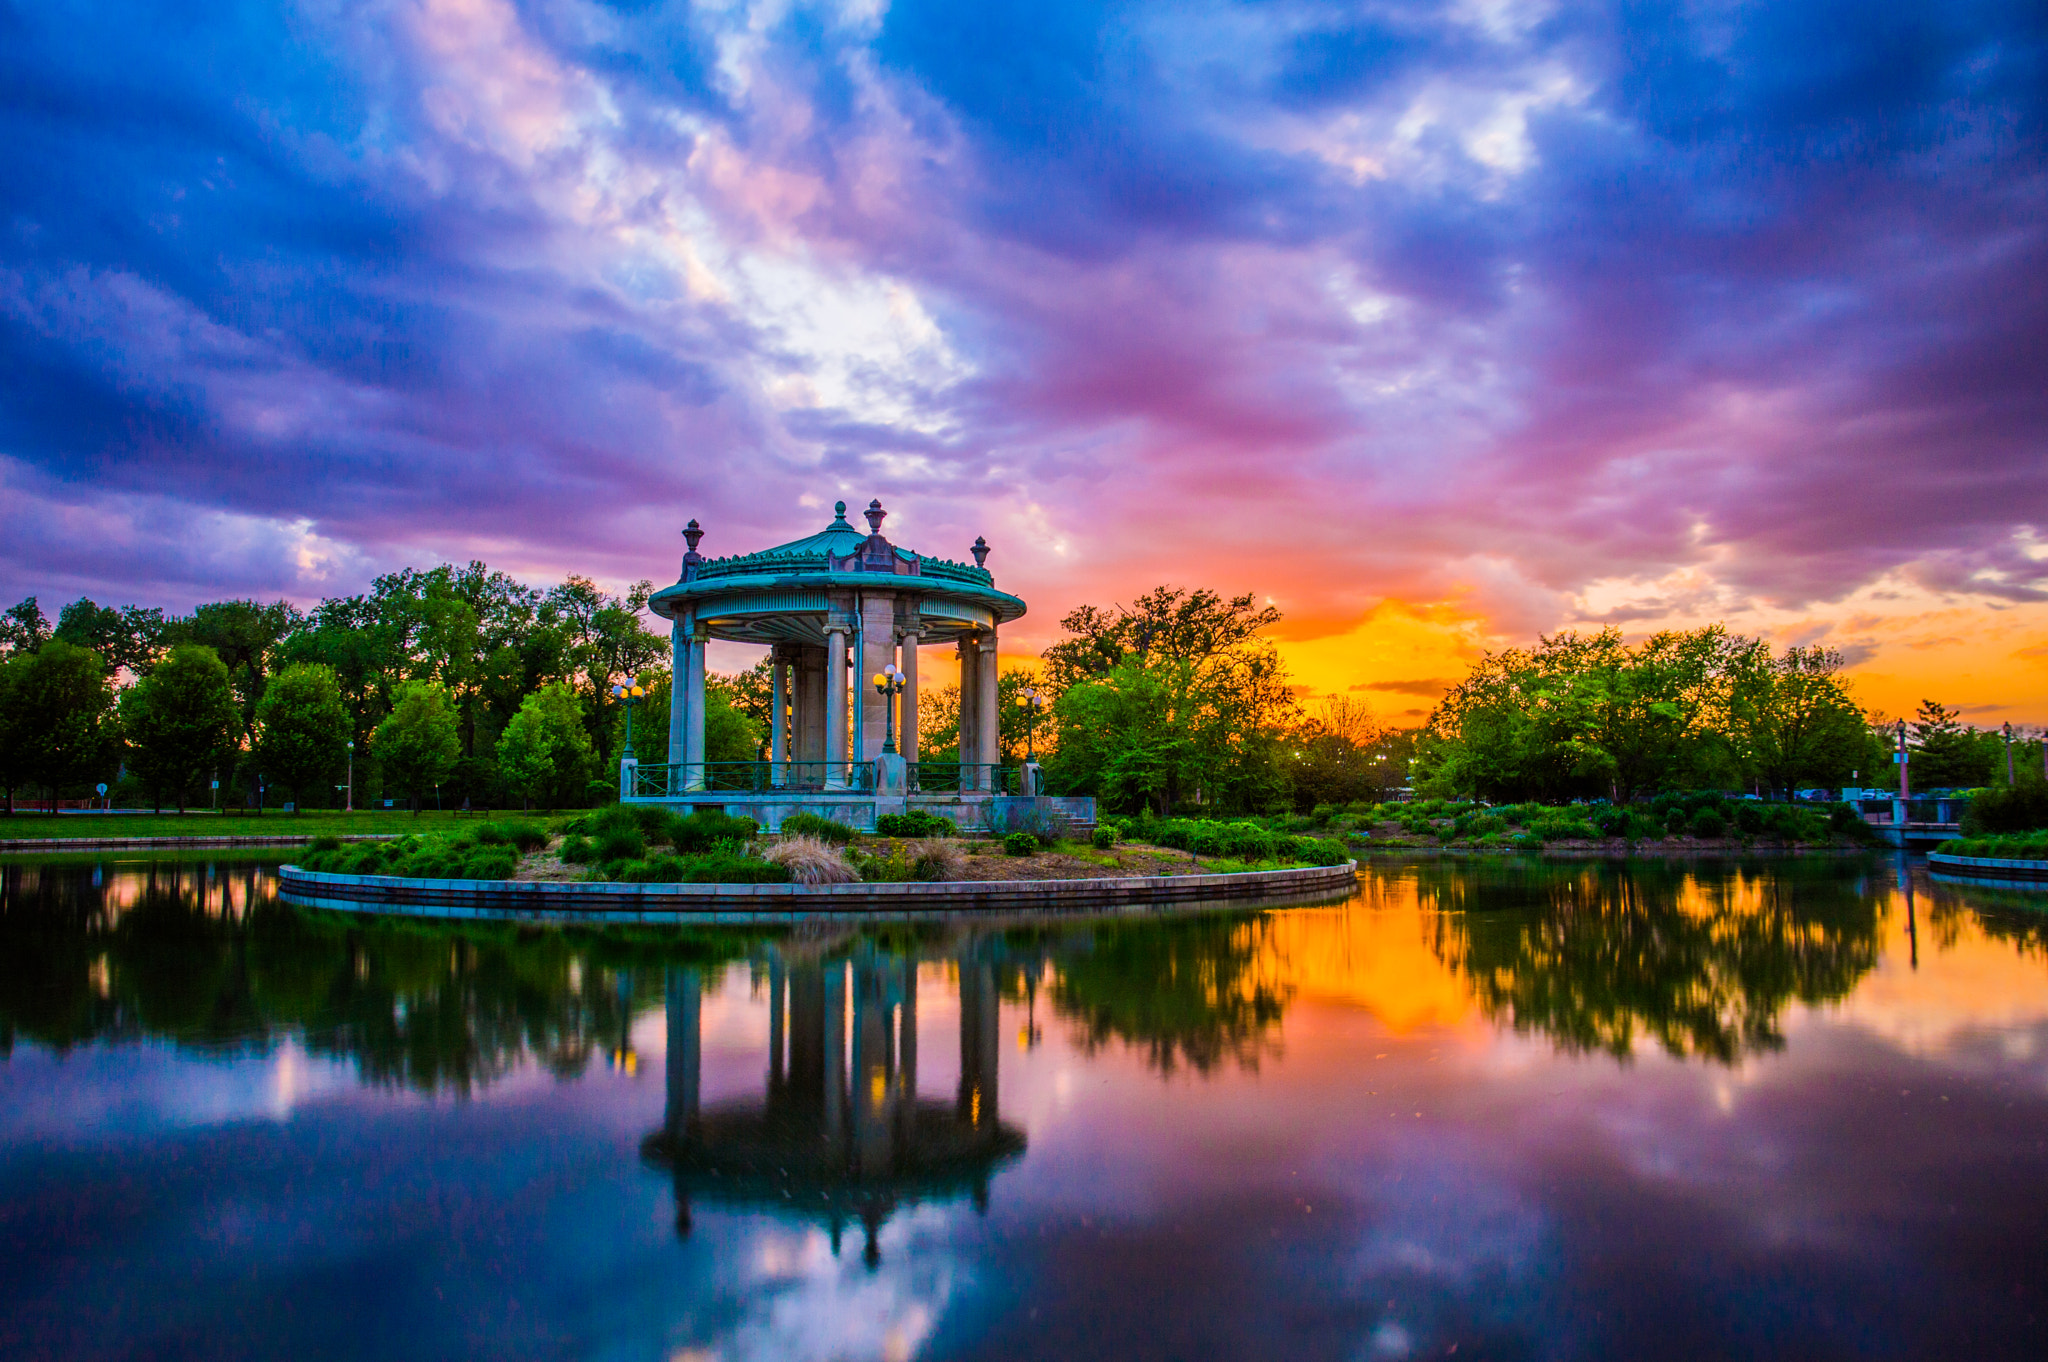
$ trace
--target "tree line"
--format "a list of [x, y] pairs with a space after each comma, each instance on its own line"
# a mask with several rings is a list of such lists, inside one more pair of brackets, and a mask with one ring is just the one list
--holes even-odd
[[[75, 600], [50, 624], [33, 596], [0, 615], [0, 788], [57, 798], [116, 783], [120, 803], [182, 806], [216, 797], [227, 807], [290, 801], [302, 807], [338, 805], [352, 765], [357, 803], [576, 806], [610, 798], [628, 723], [614, 685], [641, 684], [631, 737], [642, 762], [667, 761], [668, 639], [646, 627], [647, 581], [613, 597], [580, 576], [542, 590], [474, 562], [383, 575], [364, 594], [326, 599], [310, 610], [246, 600], [205, 603], [186, 615]], [[1162, 586], [1125, 605], [1078, 607], [1036, 665], [999, 675], [1000, 757], [1011, 764], [1035, 748], [1054, 790], [1097, 796], [1109, 810], [1260, 812], [1383, 799], [1405, 787], [1426, 795], [1501, 800], [1635, 799], [1671, 789], [1745, 790], [1781, 797], [1802, 786], [1892, 785], [1892, 724], [1858, 707], [1831, 649], [1771, 646], [1716, 625], [1628, 642], [1618, 630], [1567, 632], [1484, 656], [1417, 727], [1392, 726], [1347, 694], [1303, 703], [1270, 635], [1281, 614], [1250, 596]], [[1915, 789], [1986, 785], [2004, 779], [2004, 740], [1930, 700], [1908, 727]], [[760, 760], [771, 719], [766, 660], [750, 671], [707, 679], [706, 745], [710, 761]], [[947, 685], [920, 695], [920, 758], [936, 763], [958, 758], [959, 687]], [[2015, 771], [2039, 779], [2040, 742], [2019, 743]], [[1047, 702], [1037, 713], [1022, 703], [1028, 686]]]
[[[11, 811], [19, 795], [71, 796], [108, 781], [124, 802], [182, 807], [215, 799], [228, 807], [291, 801], [302, 807], [339, 805], [352, 769], [357, 805], [389, 799], [416, 807], [437, 796], [446, 804], [574, 806], [607, 797], [624, 735], [624, 713], [611, 688], [638, 680], [650, 690], [633, 736], [644, 759], [665, 760], [668, 640], [645, 624], [648, 581], [614, 597], [580, 576], [542, 590], [473, 562], [383, 575], [364, 594], [326, 599], [307, 612], [286, 602], [224, 601], [200, 605], [188, 615], [75, 600], [51, 624], [33, 596], [0, 615], [0, 783]], [[714, 758], [751, 757], [757, 749], [759, 723], [735, 705], [750, 688], [742, 678], [714, 676], [709, 684], [708, 723]]]

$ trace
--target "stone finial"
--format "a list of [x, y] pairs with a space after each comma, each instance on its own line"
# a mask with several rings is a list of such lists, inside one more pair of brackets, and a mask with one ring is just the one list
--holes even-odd
[[977, 536], [971, 551], [978, 568], [985, 568], [986, 560], [990, 552], [990, 547], [986, 542], [984, 537]]
[[835, 502], [834, 510], [836, 519], [841, 521], [845, 520], [846, 504], [843, 500]]
[[693, 518], [688, 523], [682, 533], [686, 540], [688, 551], [694, 555], [697, 551], [698, 545], [704, 533], [697, 520]]
[[864, 514], [872, 534], [879, 534], [881, 530], [881, 525], [887, 514], [878, 499], [873, 499]]

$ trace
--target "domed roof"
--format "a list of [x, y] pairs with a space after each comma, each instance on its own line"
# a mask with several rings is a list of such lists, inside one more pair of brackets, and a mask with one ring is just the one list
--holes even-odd
[[835, 503], [833, 521], [820, 531], [758, 552], [710, 559], [696, 552], [704, 531], [694, 519], [683, 532], [689, 546], [678, 582], [652, 595], [649, 608], [664, 618], [694, 617], [713, 637], [751, 643], [824, 642], [827, 615], [864, 594], [882, 589], [904, 602], [925, 642], [941, 642], [1014, 620], [1026, 613], [1023, 600], [996, 589], [985, 563], [990, 547], [978, 537], [971, 549], [973, 565], [928, 556], [891, 544], [880, 531], [887, 514], [877, 499], [863, 513], [871, 531], [864, 535], [847, 520], [845, 502]]

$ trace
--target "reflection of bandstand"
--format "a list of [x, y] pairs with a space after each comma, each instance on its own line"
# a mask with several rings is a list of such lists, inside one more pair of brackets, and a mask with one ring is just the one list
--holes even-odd
[[[858, 827], [871, 827], [875, 813], [921, 807], [978, 828], [992, 797], [1039, 793], [1022, 787], [1028, 773], [999, 765], [997, 629], [1026, 613], [1023, 600], [997, 590], [985, 565], [989, 546], [976, 539], [973, 566], [926, 556], [891, 544], [880, 532], [886, 512], [872, 501], [865, 536], [847, 522], [842, 501], [830, 526], [806, 538], [749, 555], [707, 560], [696, 551], [704, 532], [691, 520], [679, 582], [653, 595], [649, 608], [672, 621], [673, 674], [668, 763], [641, 765], [628, 752], [621, 773], [621, 798], [689, 806], [711, 805], [755, 818], [771, 832], [792, 812], [815, 812]], [[705, 650], [712, 638], [769, 647], [772, 717], [768, 761], [707, 762], [704, 733]], [[958, 760], [941, 764], [920, 760], [918, 723], [920, 647], [948, 643], [957, 647], [961, 672]], [[900, 693], [879, 694], [869, 679], [893, 667], [901, 674]]]
[[[769, 1056], [765, 1101], [741, 1100], [700, 1109], [700, 981], [694, 968], [670, 971], [667, 986], [667, 1105], [663, 1127], [643, 1142], [643, 1155], [673, 1174], [678, 1234], [689, 1234], [693, 1200], [749, 1209], [775, 1209], [826, 1223], [836, 1253], [844, 1224], [858, 1220], [865, 1230], [864, 1259], [878, 1264], [877, 1230], [898, 1206], [968, 1197], [985, 1210], [991, 1174], [1025, 1149], [1023, 1134], [1000, 1120], [998, 1099], [999, 997], [993, 964], [973, 957], [960, 959], [960, 1080], [954, 1101], [920, 1099], [917, 1092], [916, 960], [863, 949], [852, 960], [785, 966], [779, 956], [771, 962]], [[847, 1018], [848, 990], [852, 994], [850, 1047]]]

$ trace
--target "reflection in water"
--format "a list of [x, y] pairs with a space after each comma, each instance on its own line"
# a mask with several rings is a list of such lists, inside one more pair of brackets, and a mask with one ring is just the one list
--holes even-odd
[[575, 1075], [624, 1036], [632, 1009], [631, 970], [672, 958], [702, 959], [739, 953], [745, 939], [688, 939], [640, 948], [508, 928], [473, 932], [304, 912], [277, 901], [270, 866], [194, 864], [115, 866], [10, 864], [0, 869], [0, 1038], [10, 1049], [17, 1035], [61, 1051], [86, 1042], [162, 1039], [202, 1051], [266, 1053], [289, 1035], [311, 1052], [350, 1060], [364, 1083], [467, 1094], [532, 1060], [559, 1076]]
[[1441, 960], [1462, 974], [1484, 1011], [1523, 1032], [1540, 1031], [1569, 1051], [1602, 1051], [1624, 1058], [1646, 1037], [1671, 1054], [1732, 1063], [1746, 1054], [1782, 1047], [1781, 1017], [1790, 1002], [1813, 1003], [1843, 997], [1878, 961], [1881, 899], [1868, 883], [1833, 866], [1796, 862], [1709, 878], [1674, 864], [1517, 862], [1486, 872], [1433, 866], [1421, 879], [1423, 896], [1447, 911], [1436, 919], [1434, 947]]
[[[825, 1221], [836, 1254], [845, 1222], [858, 1219], [865, 1231], [864, 1259], [871, 1268], [880, 1262], [876, 1233], [897, 1207], [966, 1196], [985, 1210], [993, 1171], [1022, 1154], [1026, 1140], [999, 1116], [999, 1003], [995, 959], [981, 942], [959, 951], [960, 1077], [954, 1102], [920, 1098], [917, 1068], [917, 960], [861, 945], [849, 960], [772, 956], [769, 968], [769, 1029], [765, 1097], [701, 1109], [701, 980], [696, 968], [670, 970], [667, 983], [667, 1097], [663, 1127], [643, 1142], [644, 1157], [673, 1171], [678, 1234], [690, 1233], [692, 1199], [791, 1213]], [[845, 1033], [850, 989], [851, 1047]]]
[[1283, 952], [1274, 945], [1271, 917], [1233, 914], [1174, 920], [1118, 922], [1095, 926], [1082, 942], [1067, 940], [1051, 995], [1056, 1012], [1074, 1023], [1086, 1051], [1117, 1042], [1139, 1049], [1157, 1071], [1169, 1075], [1184, 1065], [1206, 1074], [1227, 1059], [1254, 1070], [1262, 1052], [1277, 1050], [1281, 1020], [1294, 991]]
[[[2048, 1152], [2048, 899], [1950, 888], [1876, 860], [1684, 866], [1465, 862], [1375, 866], [1343, 907], [1054, 924], [623, 934], [386, 924], [278, 906], [261, 866], [0, 866], [0, 1032], [0, 1356], [741, 1357], [1202, 1356], [2040, 1356]], [[317, 1102], [243, 1098], [322, 1052]], [[1681, 1059], [1617, 1064], [1655, 1042]], [[413, 1088], [476, 1100], [414, 1102]], [[857, 1224], [865, 1251], [835, 1252]]]

